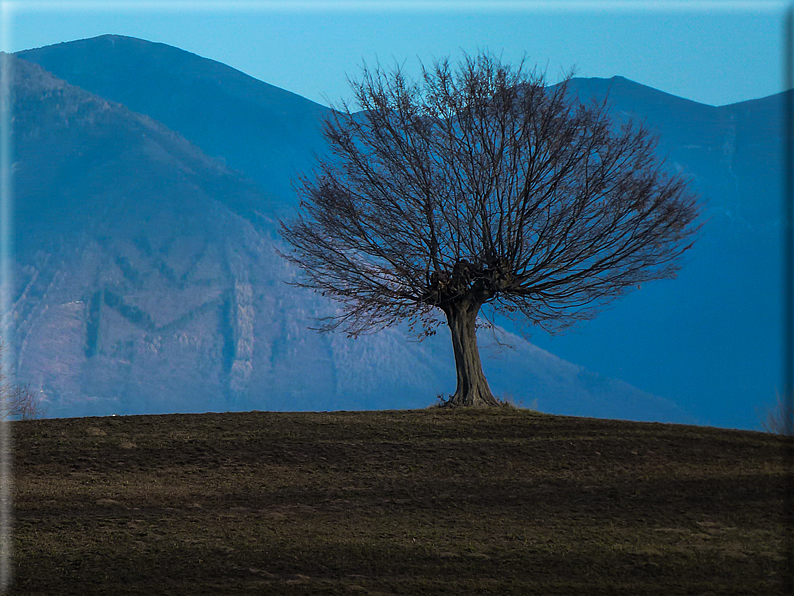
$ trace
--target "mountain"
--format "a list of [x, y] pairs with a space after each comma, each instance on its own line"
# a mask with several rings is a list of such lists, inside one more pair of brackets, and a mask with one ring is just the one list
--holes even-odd
[[[60, 81], [30, 63], [14, 59], [14, 121], [15, 244], [17, 261], [11, 318], [19, 376], [49, 397], [56, 412], [66, 413], [86, 396], [100, 401], [120, 396], [144, 399], [155, 389], [184, 404], [210, 402], [236, 382], [232, 370], [239, 360], [233, 342], [240, 333], [233, 290], [244, 284], [241, 262], [257, 248], [249, 246], [236, 209], [244, 213], [266, 202], [261, 190], [153, 120]], [[187, 375], [169, 377], [157, 373], [165, 367], [186, 368]], [[212, 338], [197, 330], [215, 328]], [[229, 198], [221, 204], [216, 197]]]
[[[4, 315], [13, 335], [13, 356], [19, 381], [42, 393], [50, 416], [72, 416], [265, 409], [280, 410], [366, 409], [424, 407], [437, 395], [454, 390], [454, 363], [448, 339], [442, 335], [422, 343], [410, 342], [400, 328], [351, 341], [338, 334], [320, 335], [309, 328], [315, 318], [329, 314], [335, 306], [319, 296], [285, 284], [298, 274], [273, 251], [278, 244], [271, 195], [259, 184], [152, 118], [66, 82], [23, 59], [11, 58], [15, 106], [13, 118], [16, 256], [12, 309]], [[681, 422], [695, 421], [674, 403], [588, 371], [519, 340], [516, 349], [500, 353], [497, 343], [483, 337], [486, 368], [494, 390], [551, 412]]]
[[620, 300], [594, 320], [582, 324], [570, 334], [553, 338], [539, 333], [532, 338], [534, 343], [560, 356], [608, 376], [617, 377], [654, 394], [671, 398], [695, 414], [702, 422], [722, 426], [746, 428], [757, 427], [757, 410], [775, 401], [775, 390], [782, 391], [783, 311], [782, 251], [784, 102], [792, 100], [792, 91], [756, 100], [716, 108], [675, 97], [617, 76], [611, 79], [578, 79], [571, 82], [571, 91], [582, 99], [607, 100], [615, 117], [642, 122], [659, 137], [659, 153], [672, 170], [687, 174], [704, 207], [703, 229], [694, 249], [687, 254], [677, 279], [650, 284]]
[[[609, 378], [616, 378], [681, 405], [703, 423], [743, 428], [757, 427], [757, 408], [773, 402], [782, 377], [782, 325], [781, 226], [783, 105], [791, 93], [720, 107], [709, 106], [670, 95], [621, 77], [571, 80], [570, 90], [583, 100], [607, 98], [617, 119], [634, 118], [659, 135], [659, 152], [670, 169], [688, 174], [704, 205], [704, 227], [695, 248], [687, 254], [678, 278], [648, 285], [618, 301], [592, 321], [582, 323], [564, 335], [552, 337], [538, 331], [531, 335], [532, 344]], [[312, 151], [323, 152], [319, 121], [329, 109], [254, 79], [228, 67], [168, 46], [120, 36], [104, 36], [20, 52], [18, 56], [39, 64], [59, 78], [162, 123], [260, 188], [262, 200], [237, 204], [234, 212], [253, 225], [263, 225], [262, 218], [286, 213], [295, 202], [289, 190], [291, 172], [309, 169]], [[225, 195], [219, 200], [231, 206], [233, 197]], [[507, 322], [502, 322], [510, 332], [518, 331]], [[527, 395], [520, 385], [516, 395]]]
[[692, 177], [695, 189], [702, 195], [711, 216], [721, 216], [752, 225], [773, 225], [781, 216], [783, 126], [782, 122], [785, 97], [791, 98], [792, 92], [727, 106], [715, 107], [680, 98], [617, 76], [610, 79], [573, 79], [570, 88], [571, 93], [584, 101], [606, 99], [614, 116], [623, 119], [631, 118], [642, 123], [659, 136], [658, 152], [673, 170], [684, 171]]
[[116, 35], [103, 36], [19, 52], [17, 56], [34, 63], [69, 83], [152, 118], [180, 134], [212, 157], [219, 158], [231, 168], [243, 172], [258, 183], [270, 195], [271, 209], [280, 204], [292, 204], [291, 177], [311, 166], [313, 151], [321, 152], [325, 148], [320, 123], [331, 110], [302, 97], [257, 80], [225, 65], [167, 45]]

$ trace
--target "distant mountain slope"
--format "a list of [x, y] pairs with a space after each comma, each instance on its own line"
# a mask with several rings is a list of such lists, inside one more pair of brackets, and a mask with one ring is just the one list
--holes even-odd
[[784, 113], [785, 103], [794, 101], [794, 89], [770, 97], [723, 106], [718, 109], [722, 117], [730, 121], [731, 127], [723, 148], [731, 157], [730, 177], [735, 193], [728, 195], [731, 201], [727, 208], [731, 216], [755, 228], [777, 229], [783, 215], [782, 203], [783, 181]]
[[782, 255], [783, 109], [786, 98], [791, 102], [792, 92], [716, 108], [675, 97], [617, 76], [611, 79], [575, 79], [570, 89], [582, 99], [607, 99], [616, 117], [641, 122], [660, 136], [659, 153], [671, 169], [688, 174], [704, 205], [704, 228], [695, 248], [687, 254], [678, 279], [651, 284], [615, 303], [610, 310], [563, 336], [552, 338], [538, 333], [532, 342], [568, 360], [678, 401], [710, 424], [748, 428], [757, 426], [757, 408], [773, 402], [782, 381]]
[[[20, 380], [46, 396], [50, 415], [61, 416], [270, 409], [300, 410], [425, 407], [437, 394], [454, 390], [454, 366], [448, 338], [443, 335], [421, 344], [410, 343], [399, 328], [353, 341], [338, 335], [320, 335], [309, 329], [314, 317], [330, 314], [333, 305], [311, 293], [284, 284], [297, 274], [272, 250], [277, 239], [272, 221], [257, 212], [269, 200], [259, 187], [151, 118], [61, 81], [30, 62], [14, 58], [14, 122], [17, 256], [11, 312], [4, 314], [13, 332], [14, 359]], [[605, 379], [520, 341], [518, 348], [486, 364], [493, 388], [551, 412], [681, 422], [695, 421], [669, 401], [614, 380]]]
[[[152, 399], [158, 391], [181, 405], [208, 403], [228, 393], [231, 371], [236, 361], [234, 341], [238, 323], [234, 314], [235, 264], [246, 250], [234, 206], [245, 212], [265, 199], [257, 187], [239, 177], [160, 124], [57, 79], [24, 60], [13, 61], [15, 108], [13, 131], [15, 149], [16, 247], [18, 264], [11, 316], [19, 376], [50, 397], [54, 412], [67, 413], [86, 406], [85, 398], [98, 400], [129, 399], [136, 409], [135, 399]], [[182, 374], [163, 376], [162, 371], [182, 369]]]
[[715, 107], [680, 98], [617, 76], [610, 79], [573, 79], [570, 90], [582, 100], [594, 99], [599, 102], [606, 97], [614, 115], [623, 118], [632, 117], [635, 121], [643, 123], [660, 137], [659, 152], [672, 168], [686, 171], [693, 177], [696, 188], [703, 194], [711, 215], [738, 218], [749, 224], [769, 224], [779, 220], [782, 187], [781, 154], [784, 139], [782, 126], [784, 94], [727, 106]]
[[[15, 211], [17, 249], [25, 253], [36, 243], [52, 244], [55, 238], [77, 234], [88, 216], [99, 214], [106, 221], [114, 217], [123, 222], [121, 215], [158, 196], [157, 208], [182, 198], [180, 193], [189, 195], [196, 209], [222, 195], [227, 205], [250, 217], [263, 206], [264, 198], [259, 187], [229, 170], [220, 161], [211, 159], [182, 137], [146, 116], [132, 112], [128, 108], [67, 84], [25, 61], [15, 60], [14, 142], [15, 146], [14, 176], [18, 198]], [[165, 185], [178, 185], [173, 193], [166, 192]]]
[[291, 198], [290, 177], [310, 166], [313, 151], [321, 151], [324, 147], [319, 124], [329, 109], [304, 98], [255, 79], [225, 65], [167, 45], [116, 35], [103, 36], [19, 52], [16, 56], [35, 63], [69, 83], [149, 116], [182, 135], [210, 156], [222, 158], [232, 168], [243, 172], [257, 182], [279, 203], [289, 202]]

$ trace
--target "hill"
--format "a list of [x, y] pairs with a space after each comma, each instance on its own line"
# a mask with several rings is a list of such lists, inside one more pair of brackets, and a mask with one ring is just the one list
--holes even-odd
[[418, 411], [211, 414], [39, 420], [14, 423], [14, 594], [492, 594], [509, 595], [782, 594], [793, 569], [786, 569], [783, 538], [784, 466], [781, 438], [756, 432], [551, 416], [518, 410], [460, 411], [434, 409]]

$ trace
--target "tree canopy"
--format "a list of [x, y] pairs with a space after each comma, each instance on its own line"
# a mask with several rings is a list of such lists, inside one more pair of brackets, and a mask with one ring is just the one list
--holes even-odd
[[649, 281], [675, 276], [682, 253], [691, 247], [700, 209], [685, 177], [668, 171], [655, 152], [658, 140], [644, 125], [612, 118], [607, 102], [581, 102], [569, 92], [570, 77], [551, 87], [539, 70], [505, 64], [487, 53], [465, 58], [455, 70], [447, 59], [422, 70], [421, 81], [409, 81], [400, 70], [364, 69], [360, 80], [352, 82], [356, 109], [345, 103], [325, 122], [324, 133], [332, 152], [298, 182], [301, 207], [294, 221], [282, 224], [281, 233], [293, 250], [284, 256], [304, 270], [299, 285], [321, 292], [340, 303], [341, 314], [325, 321], [322, 330], [342, 328], [353, 336], [405, 321], [418, 326], [420, 336], [434, 333], [442, 312], [451, 331], [459, 385], [450, 403], [468, 405], [495, 404], [481, 369], [475, 334], [476, 318], [483, 308], [554, 332], [596, 314], [605, 304]]

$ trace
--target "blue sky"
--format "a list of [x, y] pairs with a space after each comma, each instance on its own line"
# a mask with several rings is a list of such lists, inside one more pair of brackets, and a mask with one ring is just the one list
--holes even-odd
[[563, 72], [576, 66], [578, 76], [610, 77], [616, 74], [673, 94], [716, 106], [766, 96], [783, 90], [784, 14], [787, 4], [776, 0], [683, 2], [672, 0], [651, 2], [586, 0], [546, 2], [498, 1], [494, 2], [412, 1], [286, 1], [78, 0], [64, 1], [27, 0], [12, 2], [0, 0], [3, 15], [0, 44], [4, 51], [14, 51], [112, 33], [166, 43], [227, 64], [257, 78], [324, 104], [349, 96], [346, 76], [358, 74], [362, 62], [401, 63], [409, 72], [417, 72], [420, 60], [428, 64], [435, 58], [488, 49], [513, 62], [526, 54], [530, 63], [545, 67], [552, 82]]

